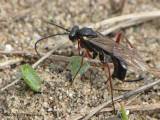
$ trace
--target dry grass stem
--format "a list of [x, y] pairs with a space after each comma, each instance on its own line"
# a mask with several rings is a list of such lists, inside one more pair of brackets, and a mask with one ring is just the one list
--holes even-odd
[[18, 59], [14, 59], [10, 60], [0, 63], [0, 69], [4, 68], [4, 67], [18, 63], [22, 62], [23, 60], [23, 58], [16, 58]]

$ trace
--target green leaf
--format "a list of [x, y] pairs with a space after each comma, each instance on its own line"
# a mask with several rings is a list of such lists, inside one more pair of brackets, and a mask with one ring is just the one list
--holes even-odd
[[121, 108], [122, 116], [123, 119], [128, 120], [128, 116], [126, 114], [125, 109], [122, 103], [120, 103]]
[[[74, 77], [75, 75], [79, 69], [81, 65], [82, 57], [77, 56], [73, 56], [71, 59], [71, 72]], [[84, 74], [88, 69], [90, 67], [88, 63], [84, 60], [83, 61], [83, 65], [79, 72], [79, 74]]]
[[29, 86], [31, 89], [37, 92], [41, 92], [40, 89], [40, 82], [37, 75], [35, 71], [30, 65], [27, 64], [21, 67], [21, 73], [24, 80]]

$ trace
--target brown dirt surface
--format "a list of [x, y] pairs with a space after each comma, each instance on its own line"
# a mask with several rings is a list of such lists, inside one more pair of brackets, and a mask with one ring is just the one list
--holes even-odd
[[[109, 84], [105, 82], [108, 80], [107, 72], [101, 67], [97, 67], [91, 66], [89, 70], [84, 75], [76, 77], [73, 85], [70, 86], [71, 64], [62, 62], [48, 60], [39, 65], [36, 70], [37, 73], [41, 82], [42, 93], [37, 93], [31, 90], [26, 83], [22, 80], [13, 85], [0, 93], [0, 119], [3, 120], [26, 119], [47, 120], [54, 119], [59, 120], [67, 119], [77, 115], [84, 116], [93, 108], [111, 99]], [[51, 20], [55, 23], [66, 28], [71, 29], [74, 25], [78, 25], [82, 27], [110, 18], [125, 14], [144, 12], [155, 11], [160, 9], [160, 4], [159, 0], [129, 0], [121, 12], [114, 11], [115, 7], [111, 7], [109, 0], [34, 0], [36, 1], [28, 0], [20, 0], [22, 1], [14, 0], [1, 0], [0, 5], [0, 50], [25, 51], [34, 50], [34, 45], [37, 40], [45, 36], [62, 32], [64, 31], [44, 22], [41, 20]], [[142, 56], [147, 63], [149, 67], [160, 69], [160, 18], [156, 18], [156, 19], [126, 28], [122, 30], [136, 49]], [[6, 66], [0, 69], [0, 87], [1, 89], [20, 77], [20, 66], [27, 63], [31, 65], [35, 63], [39, 58], [28, 56], [28, 57], [21, 55], [4, 55], [0, 54], [0, 63], [12, 60], [23, 58], [23, 62], [19, 62], [15, 64]], [[115, 97], [124, 93], [154, 81], [159, 77], [149, 73], [134, 73], [128, 72], [126, 79], [129, 80], [135, 80], [139, 78], [143, 78], [143, 80], [134, 82], [122, 82], [118, 80], [113, 80], [114, 96]], [[124, 103], [128, 105], [147, 105], [156, 103], [160, 104], [160, 85], [156, 85], [140, 94], [134, 100], [134, 96], [122, 101]], [[160, 108], [154, 108], [156, 109], [135, 110], [129, 109], [129, 115], [130, 120], [156, 120], [160, 119]], [[77, 44], [73, 44], [67, 39], [68, 43], [57, 50], [56, 50], [55, 54], [63, 55], [67, 56], [78, 55]], [[61, 36], [60, 37], [50, 38], [38, 44], [39, 52], [40, 50], [48, 51], [64, 40]], [[102, 111], [104, 112], [99, 112], [90, 119], [94, 120], [101, 120], [116, 116], [113, 111], [108, 112]], [[115, 40], [120, 30], [117, 30], [114, 36], [110, 37], [111, 39]], [[115, 106], [120, 106], [117, 102]]]

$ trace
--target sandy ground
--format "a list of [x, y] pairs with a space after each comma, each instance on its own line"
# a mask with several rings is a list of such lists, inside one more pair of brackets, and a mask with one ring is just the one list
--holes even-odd
[[[58, 120], [65, 119], [78, 115], [84, 116], [93, 108], [109, 100], [110, 100], [110, 95], [108, 82], [106, 85], [107, 78], [106, 73], [102, 67], [92, 67], [82, 76], [78, 76], [75, 81], [73, 86], [70, 86], [71, 73], [70, 69], [71, 65], [70, 63], [58, 62], [48, 60], [48, 63], [41, 63], [36, 70], [41, 82], [42, 93], [34, 93], [26, 84], [23, 80], [20, 81], [0, 93], [0, 118], [5, 120], [14, 119], [35, 119], [39, 120], [43, 119], [47, 120], [54, 119]], [[160, 4], [159, 0], [129, 0], [122, 12], [113, 12], [110, 4], [108, 0], [80, 0], [82, 1], [74, 0], [40, 0], [42, 1], [37, 0], [33, 2], [30, 0], [27, 1], [23, 0], [19, 1], [15, 0], [9, 1], [1, 0], [0, 7], [0, 50], [25, 51], [34, 50], [34, 45], [37, 40], [45, 36], [57, 33], [58, 32], [62, 32], [62, 30], [43, 22], [42, 19], [51, 20], [55, 23], [64, 27], [70, 29], [76, 24], [82, 26], [96, 23], [109, 18], [124, 14], [136, 13], [159, 10], [160, 8]], [[160, 18], [132, 26], [122, 30], [127, 36], [128, 38], [150, 67], [160, 69], [160, 46], [159, 48], [160, 40]], [[0, 61], [3, 62], [23, 58], [23, 62], [1, 68], [0, 71], [0, 87], [1, 89], [20, 77], [20, 66], [27, 63], [31, 65], [38, 60], [32, 57], [28, 57], [13, 55], [4, 55], [0, 54]], [[145, 79], [135, 82], [122, 82], [118, 80], [113, 80], [114, 93], [114, 97], [154, 81], [158, 78], [148, 73], [130, 73], [130, 71], [125, 79], [133, 79], [135, 80], [141, 77]], [[136, 97], [134, 96], [122, 101], [129, 106], [136, 105], [143, 105], [156, 104], [160, 106], [160, 85], [156, 85], [153, 87], [143, 92]], [[129, 110], [129, 116], [130, 120], [156, 120], [160, 119], [160, 107], [152, 109]], [[72, 43], [67, 39], [68, 43], [55, 52], [55, 54], [65, 55], [70, 56], [74, 54], [78, 56], [77, 45]], [[63, 41], [60, 36], [56, 38], [51, 38], [40, 43], [38, 46], [42, 50], [51, 49], [59, 43]], [[93, 120], [100, 120], [115, 116], [114, 111], [107, 112], [103, 111], [98, 113], [91, 118]], [[120, 30], [117, 30], [115, 36], [110, 38], [115, 40]], [[116, 105], [119, 106], [118, 102]]]

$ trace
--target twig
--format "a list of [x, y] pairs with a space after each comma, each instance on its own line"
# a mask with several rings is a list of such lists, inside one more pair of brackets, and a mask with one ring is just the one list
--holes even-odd
[[33, 68], [37, 68], [35, 67], [37, 66], [47, 58], [56, 50], [61, 46], [67, 42], [65, 41], [59, 44], [54, 48], [50, 51], [44, 56], [40, 59], [34, 64], [32, 66]]
[[[34, 52], [36, 51], [31, 51], [33, 50], [25, 52], [23, 51], [0, 51], [0, 54], [7, 55], [18, 55], [22, 56], [25, 55], [23, 56], [37, 57], [35, 58], [40, 57]], [[49, 59], [54, 61], [61, 62], [70, 62], [71, 58], [71, 57], [64, 56], [60, 55], [51, 55], [53, 56], [49, 57]], [[101, 62], [94, 60], [86, 60], [91, 66], [95, 66], [100, 67], [101, 66]], [[47, 53], [39, 53], [43, 56]]]
[[15, 59], [9, 60], [5, 62], [0, 63], [0, 69], [5, 68], [3, 67], [7, 66], [18, 63], [23, 61], [23, 58], [17, 58], [19, 59]]
[[108, 34], [118, 29], [121, 29], [131, 26], [142, 23], [142, 22], [147, 21], [145, 20], [143, 21], [136, 21], [132, 22], [128, 21], [129, 22], [123, 21], [125, 22], [120, 22], [119, 24], [111, 26], [111, 27], [106, 29], [102, 31], [102, 34]]
[[[133, 110], [138, 111], [142, 111], [151, 110], [160, 109], [160, 103], [153, 103], [155, 104], [143, 105], [137, 105], [125, 106], [126, 111], [127, 110], [130, 110], [135, 111]], [[103, 109], [98, 112], [105, 112], [112, 111], [112, 108], [103, 108]], [[118, 109], [120, 108], [119, 106]]]
[[141, 93], [138, 94], [131, 99], [126, 102], [128, 103], [125, 103], [125, 106], [129, 105], [129, 104], [141, 95]]
[[79, 120], [83, 118], [84, 117], [80, 114], [77, 114], [71, 117], [66, 119], [67, 120]]
[[120, 91], [128, 91], [133, 90], [137, 87], [119, 87], [115, 86], [114, 88], [113, 86], [113, 90]]
[[[48, 57], [56, 50], [61, 46], [67, 42], [65, 41], [59, 44], [54, 48], [50, 51], [44, 56], [40, 59], [34, 64], [32, 66], [34, 69], [43, 61]], [[4, 90], [18, 82], [21, 78], [18, 79], [14, 81], [8, 85], [1, 89], [0, 88], [0, 92], [4, 91]]]
[[[114, 99], [114, 101], [116, 101], [120, 99], [125, 99], [133, 95], [141, 92], [154, 86], [155, 85], [160, 83], [160, 79], [158, 80], [157, 80], [153, 82], [143, 86], [131, 91], [119, 96]], [[89, 114], [82, 120], [88, 120], [90, 118], [96, 113], [106, 106], [111, 103], [111, 100], [107, 102], [102, 104], [102, 105], [96, 107], [90, 110]]]
[[[151, 110], [160, 109], [160, 103], [153, 103], [155, 104], [143, 105], [138, 105], [124, 106], [126, 110], [137, 111], [144, 111]], [[69, 120], [78, 120], [83, 118], [84, 117], [80, 114], [76, 114], [75, 116], [71, 116], [73, 117], [66, 119]], [[109, 112], [113, 110], [113, 108], [111, 107], [107, 107], [109, 108], [104, 108], [99, 111], [100, 112]], [[121, 107], [117, 107], [118, 111], [120, 108]]]
[[108, 34], [116, 30], [117, 29], [129, 27], [129, 26], [138, 24], [148, 20], [154, 19], [160, 17], [160, 11], [153, 11], [151, 12], [136, 13], [132, 14], [124, 15], [108, 19], [98, 22], [95, 24], [90, 25], [89, 27], [96, 28], [100, 27], [98, 26], [104, 26], [101, 28], [105, 29], [100, 33], [104, 34]]
[[16, 80], [4, 87], [5, 88], [0, 89], [0, 92], [4, 91], [4, 90], [18, 82], [20, 79], [18, 79]]

